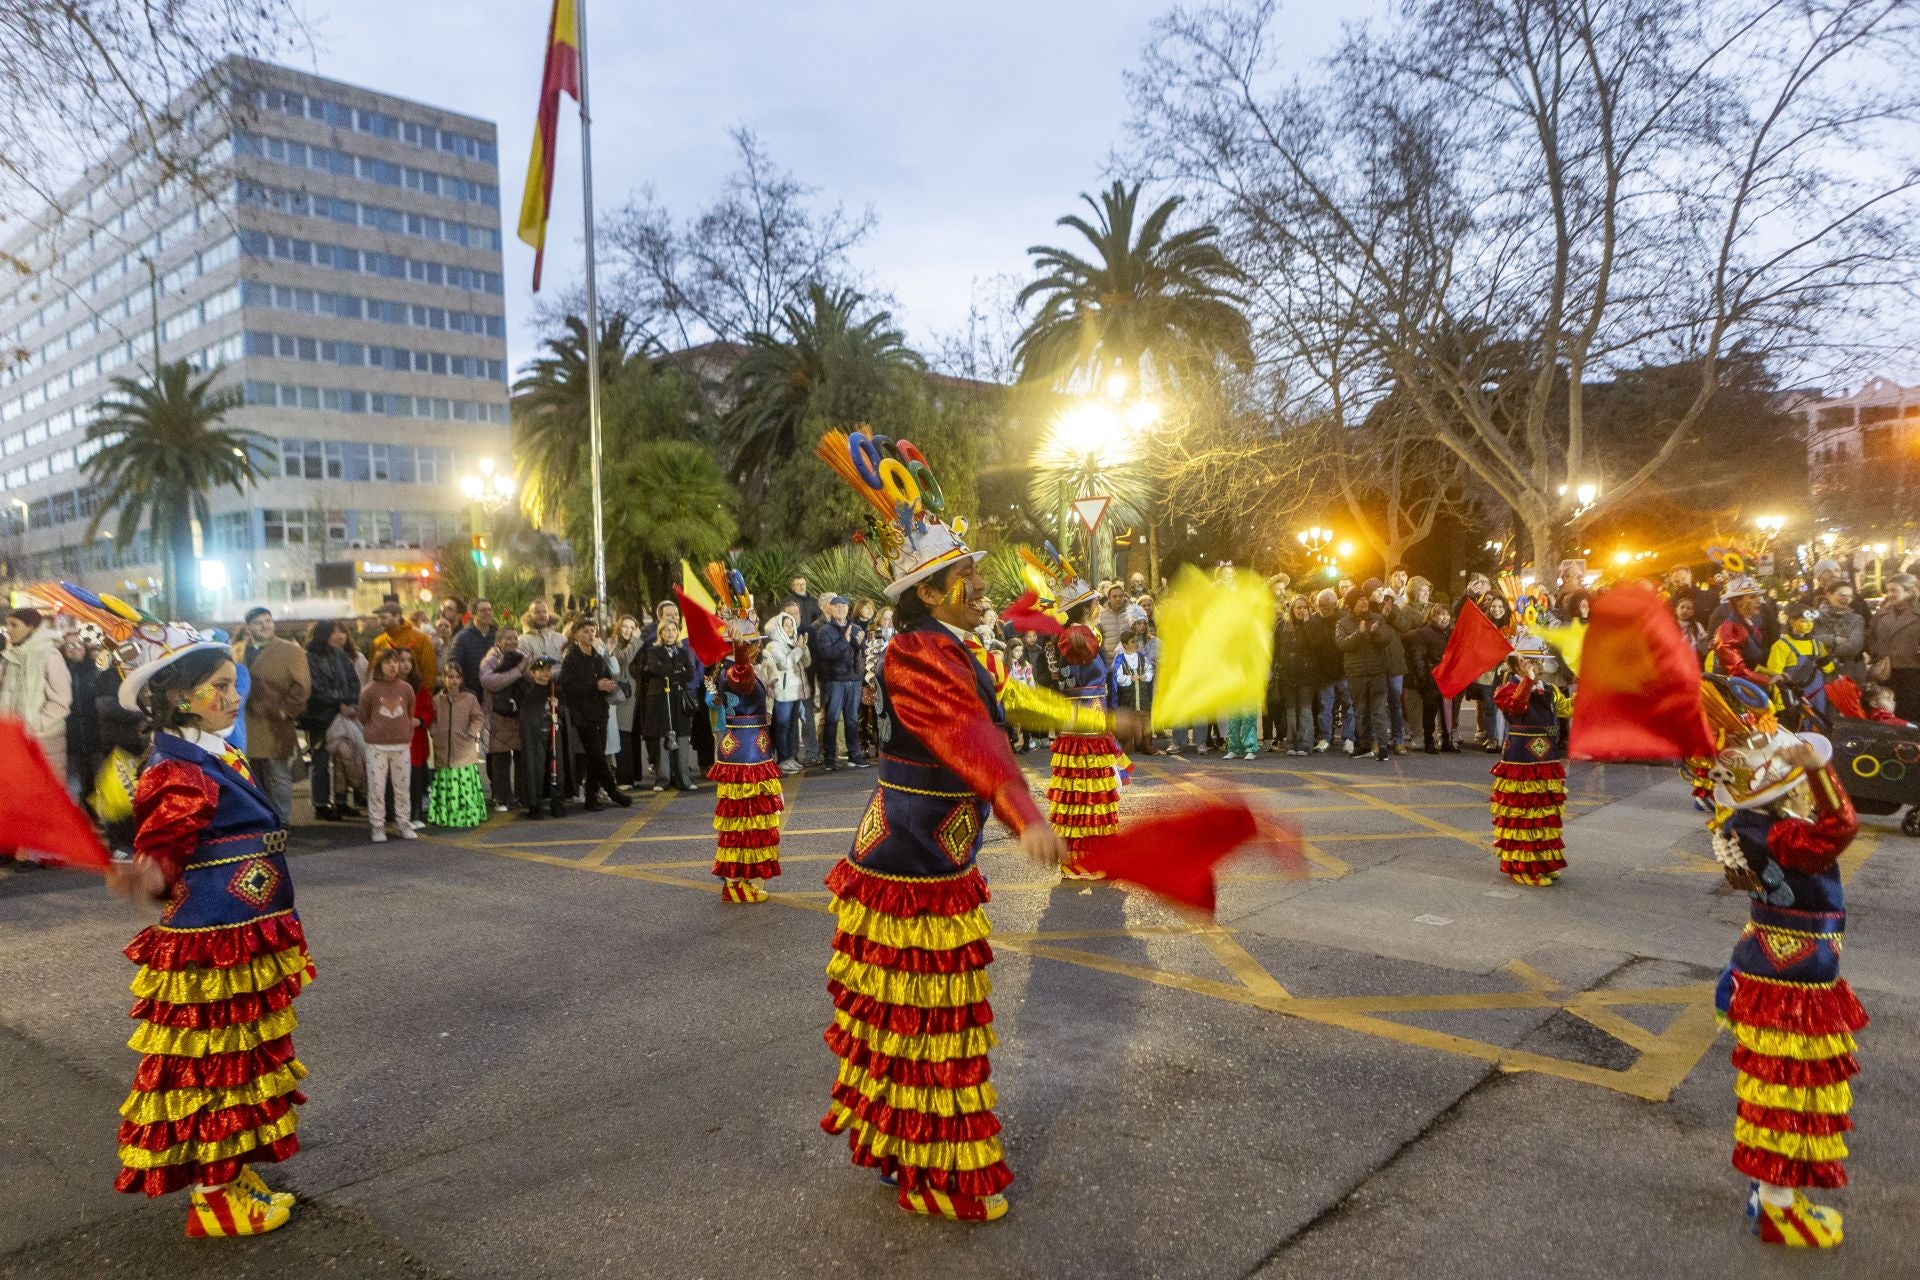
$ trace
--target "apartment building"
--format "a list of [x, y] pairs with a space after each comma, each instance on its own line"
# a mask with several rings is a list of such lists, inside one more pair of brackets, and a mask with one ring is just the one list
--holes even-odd
[[289, 617], [363, 611], [389, 590], [412, 602], [433, 585], [435, 552], [468, 530], [459, 481], [485, 457], [508, 460], [508, 400], [497, 141], [493, 123], [276, 66], [230, 58], [187, 96], [186, 128], [203, 138], [214, 181], [159, 180], [136, 149], [65, 196], [58, 219], [24, 231], [5, 247], [28, 271], [0, 279], [0, 547], [12, 584], [53, 576], [149, 601], [159, 589], [159, 558], [145, 529], [127, 546], [83, 536], [97, 506], [85, 430], [114, 376], [149, 377], [157, 333], [162, 360], [188, 359], [243, 395], [228, 424], [259, 433], [261, 480], [242, 495], [227, 488], [210, 494], [210, 521], [196, 531], [203, 613], [227, 620], [260, 602]]

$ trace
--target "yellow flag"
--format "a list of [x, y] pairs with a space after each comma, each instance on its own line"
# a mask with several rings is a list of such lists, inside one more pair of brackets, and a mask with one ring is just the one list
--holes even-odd
[[1537, 626], [1532, 628], [1537, 635], [1557, 651], [1571, 673], [1577, 678], [1579, 674], [1587, 625], [1575, 622], [1564, 626], [1551, 627]]
[[1192, 566], [1184, 566], [1155, 611], [1161, 650], [1151, 717], [1154, 730], [1206, 723], [1221, 717], [1255, 713], [1264, 704], [1272, 658], [1275, 606], [1267, 584], [1254, 577], [1238, 577], [1230, 584], [1210, 580]]
[[710, 592], [688, 562], [683, 558], [681, 590], [691, 599], [711, 614], [718, 615], [718, 608]]

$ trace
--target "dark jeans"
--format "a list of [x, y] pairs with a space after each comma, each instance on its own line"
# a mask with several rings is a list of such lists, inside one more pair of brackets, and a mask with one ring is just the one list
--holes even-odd
[[631, 730], [620, 730], [619, 735], [620, 745], [617, 774], [618, 782], [624, 786], [634, 786], [640, 781], [644, 773], [644, 756], [637, 748], [637, 733]]
[[824, 684], [825, 710], [821, 731], [822, 760], [829, 767], [836, 765], [837, 730], [844, 728], [848, 761], [861, 762], [858, 741], [859, 684], [855, 681], [833, 681]]
[[1391, 738], [1391, 743], [1397, 745], [1405, 742], [1407, 737], [1404, 710], [1404, 688], [1405, 676], [1390, 675], [1386, 678], [1388, 682], [1388, 704]]
[[1901, 718], [1913, 722], [1920, 722], [1920, 667], [1912, 668], [1895, 667], [1890, 670], [1887, 685], [1894, 691], [1897, 715]]
[[1343, 678], [1320, 686], [1317, 693], [1317, 709], [1316, 728], [1320, 739], [1331, 741], [1336, 739], [1335, 711], [1340, 710], [1345, 712], [1345, 724], [1341, 731], [1349, 741], [1353, 738], [1353, 702], [1348, 680]]
[[331, 763], [325, 743], [325, 726], [308, 733], [307, 763], [309, 772], [311, 802], [316, 810], [332, 806], [334, 802], [331, 781]]
[[1372, 676], [1349, 676], [1348, 681], [1352, 699], [1356, 750], [1367, 748], [1384, 749], [1391, 745], [1389, 708], [1390, 678], [1384, 674]]
[[1422, 706], [1422, 720], [1423, 738], [1427, 744], [1436, 744], [1451, 740], [1453, 732], [1452, 708], [1449, 701], [1441, 698], [1436, 686], [1430, 684], [1419, 690]]
[[773, 740], [776, 758], [780, 761], [798, 760], [800, 750], [800, 721], [805, 712], [806, 703], [798, 700], [788, 701], [776, 701], [773, 705]]
[[617, 793], [617, 785], [604, 750], [607, 736], [607, 722], [604, 715], [596, 719], [579, 715], [576, 710], [576, 724], [582, 745], [581, 762], [585, 802], [591, 804], [597, 801], [599, 792], [603, 791], [610, 797]]
[[564, 790], [551, 779], [552, 763], [548, 733], [532, 731], [532, 726], [523, 722], [519, 760], [519, 796], [523, 808], [534, 813], [547, 804], [558, 806]]

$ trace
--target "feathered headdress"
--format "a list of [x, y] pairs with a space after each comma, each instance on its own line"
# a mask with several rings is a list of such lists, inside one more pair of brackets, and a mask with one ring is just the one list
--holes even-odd
[[762, 639], [752, 599], [741, 571], [719, 561], [710, 561], [704, 568], [703, 575], [718, 605], [717, 615], [725, 625], [729, 639], [736, 645], [745, 645]]
[[1042, 541], [1040, 554], [1025, 545], [1018, 550], [1019, 557], [1046, 583], [1046, 593], [1056, 610], [1067, 612], [1095, 596], [1094, 588], [1085, 581], [1071, 562], [1048, 541]]
[[225, 641], [209, 638], [191, 626], [178, 623], [163, 623], [111, 594], [95, 594], [68, 582], [35, 584], [28, 593], [47, 602], [55, 613], [65, 614], [98, 627], [112, 646], [114, 659], [123, 676], [118, 697], [124, 710], [139, 711], [139, 696], [155, 674], [193, 652], [230, 649]]
[[865, 531], [854, 534], [854, 541], [867, 551], [878, 573], [888, 581], [884, 593], [896, 601], [909, 587], [955, 563], [979, 560], [986, 553], [973, 551], [961, 540], [966, 531], [965, 519], [942, 520], [945, 498], [930, 465], [911, 441], [887, 439], [863, 425], [851, 434], [836, 430], [823, 434], [814, 452], [870, 506]]

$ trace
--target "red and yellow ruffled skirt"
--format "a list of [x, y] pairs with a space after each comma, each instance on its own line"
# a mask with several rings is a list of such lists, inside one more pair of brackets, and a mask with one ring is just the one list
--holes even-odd
[[1749, 1177], [1780, 1186], [1832, 1188], [1845, 1186], [1846, 1131], [1850, 1130], [1851, 1079], [1858, 1071], [1853, 1033], [1866, 1026], [1869, 1018], [1843, 977], [1828, 983], [1792, 982], [1752, 975], [1735, 968], [1730, 973], [1733, 992], [1723, 1019], [1736, 1040], [1733, 1056], [1737, 1109], [1733, 1166]]
[[143, 930], [125, 950], [140, 967], [130, 988], [138, 998], [131, 1015], [141, 1023], [128, 1045], [142, 1055], [130, 1093], [120, 1109], [118, 1190], [157, 1196], [195, 1184], [216, 1185], [231, 1182], [245, 1162], [281, 1162], [298, 1151], [296, 1106], [307, 1100], [296, 1086], [308, 1074], [294, 1053], [290, 1035], [297, 1025], [292, 1002], [314, 973], [299, 920], [291, 909], [236, 925], [178, 930], [156, 925]]
[[1561, 761], [1524, 763], [1502, 760], [1493, 765], [1494, 786], [1490, 802], [1494, 834], [1494, 847], [1501, 871], [1518, 883], [1536, 886], [1550, 885], [1566, 865], [1562, 832], [1566, 801], [1565, 766]]
[[712, 875], [731, 880], [770, 878], [781, 874], [778, 855], [784, 800], [778, 762], [771, 759], [757, 763], [739, 764], [716, 762], [706, 774], [716, 785], [717, 794], [713, 826], [718, 836]]
[[1110, 733], [1093, 734], [1062, 734], [1054, 738], [1048, 791], [1049, 823], [1076, 854], [1082, 852], [1089, 840], [1118, 833], [1119, 791], [1122, 773], [1131, 769], [1131, 761]]
[[923, 1189], [974, 1196], [998, 1194], [1014, 1180], [1004, 1161], [987, 1054], [998, 1041], [991, 1025], [987, 888], [976, 868], [946, 878], [877, 875], [842, 860], [827, 877], [837, 924], [827, 975], [836, 1015], [824, 1038], [841, 1062], [822, 1127], [829, 1134], [847, 1133], [852, 1162], [895, 1178], [902, 1194]]

